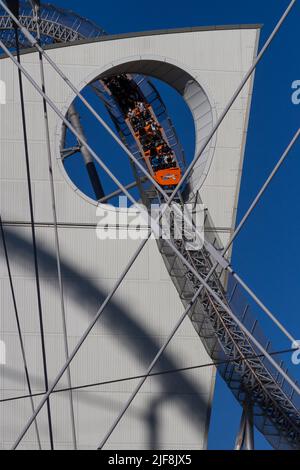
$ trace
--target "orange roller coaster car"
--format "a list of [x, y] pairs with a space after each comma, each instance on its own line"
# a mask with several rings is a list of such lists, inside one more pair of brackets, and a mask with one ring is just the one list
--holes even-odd
[[177, 161], [175, 153], [169, 145], [167, 137], [163, 128], [160, 124], [151, 105], [146, 100], [137, 89], [135, 83], [127, 76], [123, 75], [104, 80], [106, 87], [113, 94], [121, 109], [125, 117], [125, 120], [131, 133], [135, 140], [141, 155], [145, 162], [149, 172], [159, 185], [171, 190], [180, 183], [182, 177], [182, 173]]
[[154, 175], [156, 182], [162, 186], [174, 186], [178, 185], [181, 180], [182, 174], [180, 168], [176, 167], [177, 168], [172, 168], [160, 170], [155, 172]]

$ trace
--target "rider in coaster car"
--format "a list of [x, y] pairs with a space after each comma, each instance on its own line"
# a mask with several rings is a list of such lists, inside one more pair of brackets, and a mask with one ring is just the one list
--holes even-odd
[[145, 105], [142, 101], [138, 101], [137, 106], [137, 107], [141, 114], [143, 114], [146, 110]]
[[152, 158], [151, 162], [152, 166], [155, 170], [157, 170], [161, 163], [161, 161], [159, 157], [158, 156], [154, 156], [156, 157]]

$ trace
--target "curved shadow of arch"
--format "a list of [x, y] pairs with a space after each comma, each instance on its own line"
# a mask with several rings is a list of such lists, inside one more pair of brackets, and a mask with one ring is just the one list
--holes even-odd
[[[132, 355], [137, 356], [147, 367], [160, 347], [158, 341], [148, 333], [144, 326], [116, 301], [112, 299], [109, 308], [111, 315], [106, 311], [100, 321], [107, 330], [112, 330], [117, 321], [123, 336], [118, 336], [118, 340], [123, 342]], [[187, 375], [181, 372], [174, 374], [160, 376], [156, 378], [159, 384], [163, 401], [172, 396], [185, 412], [190, 425], [194, 427], [200, 436], [203, 431], [203, 424], [204, 418], [207, 426], [207, 411], [203, 412], [208, 404], [201, 392]], [[85, 310], [88, 305], [88, 310], [96, 312], [106, 297], [106, 289], [102, 289], [91, 280], [87, 279], [84, 273], [79, 272], [76, 268], [62, 258], [61, 260], [64, 283], [69, 287], [68, 292], [72, 299]], [[18, 261], [31, 265], [32, 261], [32, 247], [30, 242], [15, 229], [5, 228], [8, 249]], [[56, 278], [57, 270], [55, 254], [43, 247], [39, 246], [38, 251], [39, 266], [41, 276]], [[156, 370], [167, 370], [182, 367], [170, 353], [165, 352]], [[157, 440], [154, 435], [154, 430], [158, 427], [157, 416], [154, 420], [151, 410], [146, 414], [148, 424], [151, 428], [149, 433], [150, 439], [149, 444], [150, 448], [157, 444]], [[143, 341], [136, 344], [131, 337], [142, 337]], [[155, 398], [155, 407], [157, 409], [160, 399]], [[3, 255], [1, 246], [0, 255]], [[91, 320], [93, 315], [89, 315]]]

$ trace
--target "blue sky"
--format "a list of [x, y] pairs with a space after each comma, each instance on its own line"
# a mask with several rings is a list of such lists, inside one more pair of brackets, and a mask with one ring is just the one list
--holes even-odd
[[[298, 268], [300, 264], [299, 244], [300, 160], [300, 144], [299, 141], [275, 179], [235, 244], [233, 259], [234, 267], [295, 337], [300, 339], [299, 300], [299, 281]], [[292, 92], [291, 85], [294, 80], [300, 80], [299, 39], [300, 7], [298, 3], [257, 70], [239, 207], [239, 218], [243, 214], [299, 126], [300, 106], [293, 105], [291, 99]], [[289, 2], [285, 0], [244, 0], [211, 0], [207, 2], [187, 0], [183, 3], [175, 0], [140, 2], [133, 0], [126, 2], [118, 0], [109, 2], [53, 0], [55, 4], [64, 8], [71, 8], [78, 13], [93, 20], [110, 33], [116, 33], [193, 26], [223, 24], [262, 23], [261, 45], [265, 41]], [[208, 446], [212, 449], [232, 449], [240, 415], [240, 409], [223, 383], [218, 379]], [[192, 152], [193, 138], [189, 119], [182, 104], [174, 93], [162, 86], [160, 89], [188, 153]], [[262, 323], [267, 334], [271, 336], [279, 350], [291, 346], [264, 318]], [[257, 449], [269, 448], [264, 439], [256, 434]], [[299, 370], [294, 368], [293, 373], [300, 376]], [[290, 356], [285, 359], [290, 363]]]

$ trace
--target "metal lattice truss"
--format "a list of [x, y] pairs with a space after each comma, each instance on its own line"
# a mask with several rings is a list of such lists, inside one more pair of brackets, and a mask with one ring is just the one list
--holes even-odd
[[[272, 370], [266, 359], [255, 358], [259, 353], [247, 336], [238, 326], [231, 317], [204, 288], [202, 292], [189, 315], [193, 325], [211, 357], [217, 362], [224, 357], [232, 359], [237, 358], [236, 362], [228, 362], [226, 366], [219, 367], [219, 371], [225, 381], [241, 404], [245, 402], [246, 396], [251, 396], [254, 415], [254, 422], [259, 430], [265, 435], [275, 448], [300, 447], [300, 414], [291, 397], [284, 392], [282, 386], [282, 378], [279, 374]], [[160, 250], [172, 279], [184, 304], [188, 304], [200, 286], [199, 280], [188, 269], [166, 244], [160, 241]], [[212, 262], [210, 256], [205, 249], [197, 252], [191, 252], [186, 250], [184, 242], [173, 240], [177, 247], [184, 256], [204, 279], [212, 269]], [[211, 287], [220, 299], [230, 307], [219, 273], [215, 273], [208, 282]], [[207, 222], [207, 231], [211, 228]], [[238, 358], [246, 358], [242, 362]]]
[[[44, 44], [63, 42], [63, 43], [72, 42], [91, 37], [95, 38], [105, 35], [104, 30], [88, 20], [70, 11], [65, 11], [53, 6], [47, 4], [41, 6], [40, 13], [40, 18], [39, 25], [41, 37]], [[9, 48], [15, 48], [15, 43], [13, 29], [13, 22], [10, 16], [0, 6], [0, 37]], [[37, 32], [37, 24], [36, 19], [29, 1], [25, 0], [21, 4], [19, 20], [22, 26], [36, 36]], [[30, 42], [22, 35], [20, 35], [20, 42], [23, 48], [31, 47]]]
[[[58, 24], [54, 21], [48, 20], [41, 20], [40, 26], [41, 34], [45, 36], [50, 37], [56, 42], [71, 42], [84, 38], [77, 32], [72, 29], [62, 25]], [[30, 16], [21, 16], [20, 21], [23, 26], [31, 32], [36, 33], [37, 31], [37, 24], [34, 18]], [[6, 16], [0, 18], [0, 30], [13, 30], [13, 23], [10, 17]], [[14, 47], [14, 42], [13, 37], [11, 43], [7, 43], [10, 47]]]
[[[226, 251], [219, 246], [214, 237], [214, 228], [208, 216], [206, 222], [205, 247], [197, 251], [188, 251], [184, 240], [159, 240], [158, 245], [170, 275], [186, 308], [178, 323], [148, 369], [148, 376], [187, 314], [212, 359], [217, 362], [225, 358], [227, 363], [219, 367], [219, 372], [235, 396], [242, 405], [250, 395], [255, 425], [266, 437], [275, 449], [300, 449], [300, 431], [299, 388], [280, 366], [273, 361], [268, 352], [255, 338], [257, 323], [255, 319], [252, 329], [245, 326], [244, 321], [248, 311], [247, 305], [241, 316], [235, 309], [232, 300], [236, 290], [235, 285], [230, 296], [224, 287], [228, 284], [228, 272], [234, 277], [233, 271], [224, 258]], [[145, 241], [138, 249], [98, 312], [93, 321], [70, 356], [22, 432], [15, 444], [16, 448], [41, 410], [60, 379], [103, 312], [105, 307], [116, 291], [147, 241]], [[119, 144], [124, 147], [129, 157], [139, 170], [139, 186], [142, 192], [143, 199], [150, 203], [153, 198], [164, 198], [169, 205], [176, 196], [179, 186], [170, 199], [155, 182], [135, 157], [111, 130], [112, 135]], [[92, 148], [84, 141], [47, 96], [44, 96], [48, 104], [60, 117], [79, 142], [87, 147], [93, 157], [114, 180], [120, 189], [132, 202], [136, 202], [124, 187], [104, 165]], [[94, 115], [101, 124], [105, 125], [102, 119], [57, 66], [42, 49], [36, 46], [41, 53]], [[210, 140], [217, 130], [244, 85], [253, 72], [267, 47], [265, 46], [231, 101], [212, 133]], [[135, 390], [99, 447], [103, 447], [137, 394], [147, 377], [145, 376]], [[36, 89], [43, 95], [38, 85], [7, 49], [8, 43], [0, 45]], [[267, 43], [269, 45], [294, 4], [294, 0], [284, 14]], [[53, 28], [49, 23], [44, 30], [61, 37], [68, 32]], [[299, 130], [283, 157], [285, 158], [300, 134]], [[201, 151], [182, 179], [186, 179], [197, 160], [201, 155]], [[149, 193], [149, 186], [142, 181], [145, 177], [154, 185]], [[240, 226], [231, 239], [231, 244], [239, 232]], [[171, 229], [172, 234], [176, 223], [172, 218]], [[255, 203], [242, 223], [244, 224], [254, 207]], [[268, 185], [272, 178], [267, 181]]]

